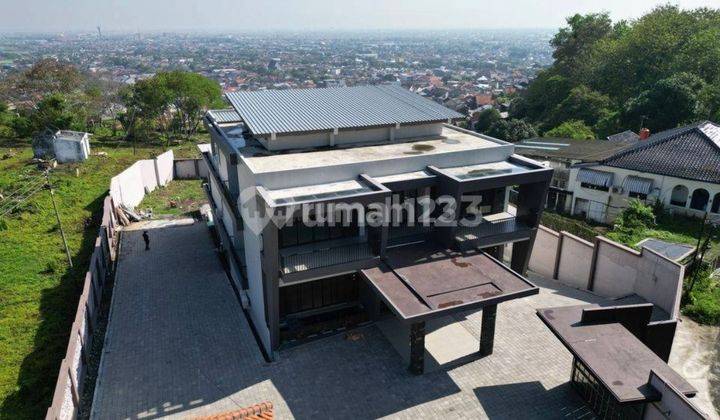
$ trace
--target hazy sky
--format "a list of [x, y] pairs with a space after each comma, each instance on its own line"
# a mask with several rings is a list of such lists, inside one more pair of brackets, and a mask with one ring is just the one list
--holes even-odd
[[[82, 31], [93, 30], [98, 23], [106, 31], [216, 31], [337, 29], [346, 30], [376, 29], [477, 28], [556, 28], [563, 25], [565, 17], [578, 12], [609, 11], [613, 19], [634, 18], [667, 1], [656, 0], [384, 0], [152, 0], [0, 0], [0, 32], [35, 32]], [[706, 7], [720, 7], [720, 0], [670, 0], [684, 8]]]

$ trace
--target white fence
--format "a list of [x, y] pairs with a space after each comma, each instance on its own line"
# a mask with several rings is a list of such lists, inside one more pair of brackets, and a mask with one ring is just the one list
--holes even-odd
[[141, 202], [145, 194], [154, 190], [159, 186], [163, 186], [173, 179], [174, 167], [173, 151], [171, 150], [160, 155], [154, 159], [139, 160], [122, 172], [111, 179], [110, 188], [110, 193], [116, 205], [122, 204], [132, 209]]
[[[116, 215], [116, 206], [123, 204], [128, 207], [134, 207], [142, 201], [146, 193], [166, 184], [174, 178], [176, 164], [173, 158], [173, 151], [168, 151], [154, 159], [140, 160], [116, 176], [111, 179], [109, 195], [105, 197], [102, 220], [78, 305], [65, 357], [62, 361], [51, 405], [47, 412], [46, 419], [73, 419], [77, 417], [82, 397], [90, 349], [97, 324], [102, 294], [107, 281], [111, 276], [116, 254], [119, 224]], [[187, 179], [202, 177], [202, 168], [207, 169], [201, 161], [200, 167], [189, 160], [181, 160], [182, 164], [200, 168], [193, 177], [189, 171], [182, 172]]]

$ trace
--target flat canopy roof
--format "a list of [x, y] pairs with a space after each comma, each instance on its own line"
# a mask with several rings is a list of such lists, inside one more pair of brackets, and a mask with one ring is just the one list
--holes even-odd
[[391, 126], [398, 124], [444, 122], [464, 116], [435, 102], [396, 85], [369, 86], [306, 89], [270, 90], [246, 92], [233, 92], [226, 94], [228, 100], [254, 135], [268, 135], [274, 133], [293, 133], [382, 126]]
[[451, 126], [443, 126], [441, 135], [408, 140], [404, 142], [323, 150], [293, 153], [273, 153], [261, 147], [248, 147], [239, 150], [251, 171], [256, 174], [286, 170], [290, 171], [311, 168], [323, 168], [334, 165], [340, 165], [417, 157], [421, 155], [433, 155], [447, 153], [463, 153], [477, 150], [511, 146], [507, 143], [475, 133], [471, 133], [456, 129]]
[[449, 250], [430, 242], [416, 244], [387, 249], [387, 254], [379, 266], [362, 270], [362, 274], [390, 308], [403, 320], [415, 322], [452, 312], [477, 308], [539, 293], [538, 288], [519, 275], [488, 255], [479, 251], [462, 252]]
[[657, 400], [658, 394], [653, 387], [648, 384], [651, 369], [665, 378], [686, 396], [694, 396], [698, 391], [669, 366], [620, 323], [588, 324], [581, 324], [583, 309], [598, 308], [600, 305], [582, 305], [566, 307], [539, 309], [537, 313], [540, 318], [560, 340], [574, 356], [578, 358], [616, 398], [621, 403], [650, 401]]

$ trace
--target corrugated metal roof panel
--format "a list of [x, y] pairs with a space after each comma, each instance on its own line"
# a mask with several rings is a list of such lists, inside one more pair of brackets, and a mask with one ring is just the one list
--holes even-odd
[[463, 117], [461, 114], [395, 85], [369, 86], [313, 89], [269, 90], [261, 91], [228, 93], [226, 97], [246, 124], [255, 135], [267, 135], [273, 133], [305, 132], [349, 128], [355, 128], [401, 124], [444, 121]]
[[215, 121], [215, 122], [220, 124], [225, 123], [232, 123], [241, 121], [240, 115], [233, 109], [223, 109], [221, 110], [209, 110], [208, 113]]
[[578, 172], [577, 176], [577, 180], [583, 183], [587, 183], [593, 185], [604, 187], [608, 187], [612, 186], [613, 182], [614, 174], [609, 172], [599, 171], [585, 168], [581, 168]]
[[649, 194], [652, 188], [653, 183], [652, 179], [628, 175], [623, 184], [623, 188], [630, 192], [644, 194]]

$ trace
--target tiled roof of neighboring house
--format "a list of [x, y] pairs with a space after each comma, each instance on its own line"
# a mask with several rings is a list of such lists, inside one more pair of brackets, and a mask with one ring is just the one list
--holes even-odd
[[274, 412], [272, 402], [263, 402], [252, 406], [229, 412], [205, 417], [199, 417], [195, 420], [274, 420]]
[[714, 183], [720, 183], [720, 125], [707, 121], [661, 132], [651, 136], [647, 140], [641, 141], [634, 146], [613, 155], [602, 161], [604, 165], [644, 172]]
[[377, 85], [333, 88], [272, 90], [245, 92], [232, 92], [225, 95], [254, 135], [266, 135], [274, 133], [309, 132], [349, 128], [392, 126], [398, 123], [402, 124], [430, 122], [443, 122], [453, 119], [463, 118], [463, 115], [396, 85]]
[[209, 110], [208, 113], [213, 119], [216, 123], [220, 124], [225, 123], [232, 123], [241, 121], [240, 115], [233, 109], [223, 109], [221, 110]]
[[607, 136], [607, 140], [614, 142], [617, 141], [636, 141], [639, 139], [639, 135], [630, 130], [627, 130], [622, 132]]
[[544, 138], [536, 137], [515, 143], [516, 153], [523, 155], [541, 159], [561, 159], [576, 160], [584, 162], [596, 162], [604, 159], [634, 144], [634, 141], [621, 141], [611, 142], [604, 140], [580, 140], [564, 138]]

